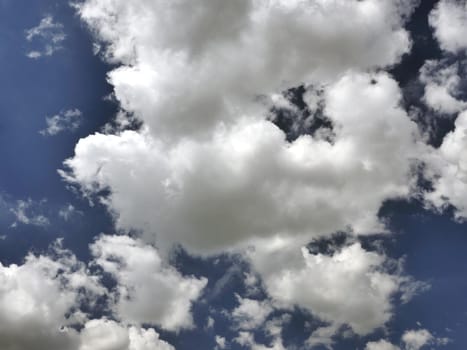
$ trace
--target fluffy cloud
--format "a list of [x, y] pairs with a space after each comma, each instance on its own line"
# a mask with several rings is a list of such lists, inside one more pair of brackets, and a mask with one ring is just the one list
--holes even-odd
[[400, 348], [390, 343], [385, 340], [379, 340], [381, 341], [374, 342], [370, 342], [366, 344], [365, 350], [400, 350]]
[[351, 68], [363, 69], [394, 64], [410, 48], [410, 40], [403, 26], [403, 19], [412, 8], [414, 1], [388, 1], [378, 0], [356, 1], [242, 0], [233, 3], [204, 0], [195, 2], [183, 0], [172, 3], [161, 1], [89, 0], [78, 6], [81, 17], [107, 46], [106, 58], [123, 65], [109, 73], [109, 80], [115, 89], [115, 94], [125, 111], [137, 114], [156, 135], [170, 140], [181, 135], [195, 135], [207, 133], [219, 120], [234, 121], [242, 114], [249, 114], [259, 96], [263, 96], [316, 79], [333, 77]]
[[338, 325], [349, 325], [357, 334], [366, 334], [383, 325], [389, 320], [392, 314], [392, 298], [402, 282], [401, 277], [396, 274], [391, 274], [385, 271], [382, 266], [386, 259], [383, 255], [373, 252], [367, 252], [357, 242], [348, 246], [330, 256], [319, 254], [311, 254], [304, 248], [291, 248], [290, 243], [279, 240], [268, 244], [264, 241], [263, 245], [250, 254], [253, 266], [262, 275], [266, 289], [278, 306], [291, 308], [296, 305], [309, 311], [322, 320]]
[[[79, 13], [106, 46], [105, 57], [120, 66], [108, 74], [123, 111], [142, 120], [142, 128], [137, 131], [119, 130], [113, 135], [97, 133], [79, 141], [74, 156], [66, 161], [67, 170], [60, 173], [66, 180], [79, 186], [85, 195], [98, 197], [114, 215], [117, 228], [142, 232], [142, 241], [121, 237], [103, 237], [92, 246], [96, 261], [118, 280], [118, 296], [115, 302], [115, 314], [136, 323], [153, 322], [171, 330], [190, 325], [190, 302], [197, 297], [206, 281], [181, 277], [175, 270], [166, 267], [153, 247], [142, 243], [156, 244], [165, 256], [174, 245], [181, 244], [192, 253], [214, 254], [254, 247], [249, 261], [262, 278], [268, 292], [278, 307], [298, 306], [333, 324], [349, 324], [357, 333], [364, 334], [384, 324], [391, 316], [391, 298], [401, 286], [403, 278], [382, 269], [386, 259], [383, 255], [366, 251], [356, 243], [331, 256], [313, 255], [301, 247], [313, 239], [344, 229], [357, 235], [386, 231], [377, 214], [384, 200], [410, 196], [415, 179], [413, 171], [414, 162], [425, 148], [416, 125], [400, 106], [401, 95], [397, 82], [385, 73], [360, 73], [365, 70], [395, 64], [410, 47], [410, 40], [402, 24], [415, 3], [411, 1], [289, 1], [273, 0], [221, 2], [211, 0], [166, 2], [156, 1], [88, 0], [77, 6]], [[302, 135], [292, 142], [287, 142], [285, 133], [267, 119], [272, 104], [283, 106], [285, 100], [278, 97], [285, 89], [315, 82], [324, 87], [321, 106], [334, 127], [332, 138], [321, 135]], [[252, 306], [265, 307], [242, 299], [237, 313], [247, 315]], [[245, 333], [242, 342], [256, 349], [264, 349]], [[154, 290], [161, 292], [160, 303], [152, 303]], [[272, 348], [283, 349], [281, 339], [277, 336]], [[275, 252], [272, 272], [265, 262], [270, 261]], [[309, 281], [320, 279], [322, 289]], [[179, 306], [174, 312], [172, 300]], [[351, 291], [350, 299], [343, 291]]]
[[408, 330], [404, 332], [401, 339], [403, 344], [402, 348], [398, 346], [394, 345], [390, 343], [385, 340], [381, 340], [376, 342], [369, 342], [366, 346], [365, 350], [402, 350], [400, 349], [409, 350], [418, 350], [426, 346], [443, 346], [449, 343], [450, 340], [447, 338], [437, 338], [432, 335], [428, 330], [424, 329], [420, 329], [416, 330]]
[[436, 6], [430, 15], [429, 22], [434, 29], [434, 33], [439, 43], [440, 47], [444, 50], [455, 53], [467, 49], [467, 5], [464, 1], [446, 0], [441, 0]]
[[456, 120], [454, 130], [446, 135], [441, 146], [437, 152], [433, 153], [429, 161], [434, 190], [425, 195], [426, 199], [436, 207], [442, 209], [451, 203], [456, 209], [456, 218], [462, 219], [467, 217], [467, 156], [465, 150], [467, 146], [467, 112], [462, 112]]
[[200, 294], [207, 282], [207, 279], [197, 279], [193, 277], [184, 277], [173, 268], [165, 265], [154, 248], [139, 241], [126, 236], [102, 236], [90, 247], [96, 262], [106, 272], [111, 274], [117, 281], [115, 304], [113, 308], [117, 317], [126, 322], [140, 324], [156, 324], [166, 329], [173, 330], [192, 326], [191, 304]]
[[76, 109], [69, 109], [61, 112], [51, 117], [46, 117], [47, 128], [44, 129], [38, 132], [45, 136], [53, 136], [58, 134], [66, 130], [74, 131], [80, 126], [82, 114], [80, 110]]
[[103, 319], [87, 321], [80, 335], [81, 339], [81, 344], [78, 350], [175, 350], [175, 348], [166, 342], [159, 339], [159, 335], [152, 329], [144, 329], [132, 326], [128, 327], [123, 326], [113, 321]]
[[144, 329], [137, 326], [129, 326], [127, 320], [122, 323], [104, 319], [89, 320], [87, 315], [80, 310], [82, 306], [92, 307], [99, 296], [105, 295], [105, 288], [99, 284], [98, 277], [91, 275], [85, 264], [80, 262], [68, 251], [61, 248], [60, 243], [55, 243], [50, 256], [46, 255], [35, 256], [29, 253], [22, 265], [0, 266], [0, 348], [6, 350], [150, 350], [175, 350], [172, 346], [159, 339], [159, 335], [152, 329]]
[[38, 25], [26, 31], [26, 38], [29, 43], [38, 43], [38, 48], [27, 53], [27, 57], [34, 59], [37, 59], [44, 56], [51, 56], [58, 50], [62, 48], [62, 44], [66, 37], [61, 23], [55, 22], [51, 15], [47, 15], [42, 19]]
[[294, 236], [305, 243], [314, 237], [350, 227], [359, 235], [385, 230], [376, 215], [384, 199], [408, 196], [412, 185], [412, 161], [420, 150], [417, 127], [399, 106], [400, 92], [396, 82], [386, 75], [349, 74], [328, 88], [326, 96], [326, 113], [334, 124], [335, 139], [331, 141], [308, 135], [302, 136], [292, 143], [286, 142], [284, 133], [269, 121], [242, 117], [232, 126], [218, 126], [211, 137], [203, 140], [183, 139], [175, 144], [165, 145], [147, 132], [126, 131], [116, 135], [95, 134], [79, 141], [73, 158], [65, 161], [71, 172], [60, 172], [69, 181], [79, 184], [86, 194], [109, 188], [112, 193], [103, 200], [115, 215], [118, 227], [126, 229], [136, 228], [144, 231], [147, 240], [153, 241], [156, 235], [159, 247], [168, 247], [177, 242], [196, 252], [212, 252], [250, 244], [254, 237]]
[[467, 108], [467, 103], [458, 98], [461, 88], [460, 84], [461, 82], [460, 72], [459, 71], [461, 63], [455, 63], [451, 65], [444, 65], [442, 61], [427, 61], [421, 70], [420, 80], [425, 84], [425, 89], [424, 100], [429, 107], [435, 111], [450, 114], [457, 113], [466, 108]]
[[434, 339], [430, 332], [424, 329], [419, 330], [413, 330], [407, 331], [403, 334], [402, 339], [405, 345], [406, 350], [418, 350], [424, 346], [430, 344]]
[[84, 265], [78, 262], [74, 257], [57, 246], [55, 252], [60, 258], [54, 259], [47, 256], [38, 256], [28, 255], [22, 265], [0, 266], [0, 348], [7, 350], [28, 350], [33, 348], [40, 350], [68, 350], [77, 349], [79, 342], [78, 333], [70, 326], [80, 322], [85, 317], [77, 308], [81, 302], [92, 302], [92, 295], [97, 295], [103, 292], [94, 278], [89, 277]]
[[252, 299], [244, 298], [237, 296], [239, 304], [232, 312], [232, 318], [239, 328], [247, 330], [250, 329], [255, 329], [263, 325], [265, 321], [269, 314], [274, 310], [268, 301], [260, 301]]

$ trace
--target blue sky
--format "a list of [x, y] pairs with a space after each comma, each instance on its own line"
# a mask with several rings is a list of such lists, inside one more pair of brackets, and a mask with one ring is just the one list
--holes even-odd
[[0, 0], [0, 71], [4, 83], [0, 91], [0, 279], [6, 282], [0, 288], [0, 349], [13, 350], [45, 349], [56, 350], [239, 349], [363, 349], [370, 350], [465, 349], [467, 313], [466, 244], [467, 191], [465, 150], [466, 68], [467, 6], [461, 1], [365, 0], [361, 2], [292, 1], [285, 5], [278, 0], [270, 6], [245, 0], [229, 4], [209, 0], [183, 1], [172, 8], [163, 1], [85, 0], [75, 7], [64, 1]]

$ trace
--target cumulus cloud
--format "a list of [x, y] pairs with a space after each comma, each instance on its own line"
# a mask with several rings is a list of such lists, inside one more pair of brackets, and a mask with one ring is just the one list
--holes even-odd
[[270, 305], [269, 301], [261, 301], [247, 298], [243, 298], [237, 295], [237, 298], [239, 305], [232, 311], [231, 316], [237, 327], [244, 330], [255, 329], [262, 326], [269, 315], [273, 310], [272, 306]]
[[183, 135], [195, 135], [207, 133], [219, 120], [232, 121], [256, 108], [253, 103], [257, 98], [317, 79], [328, 79], [354, 67], [363, 69], [394, 64], [411, 47], [408, 34], [403, 27], [403, 19], [413, 6], [413, 1], [384, 1], [380, 0], [356, 1], [290, 1], [274, 0], [222, 2], [208, 0], [196, 1], [180, 1], [175, 5], [162, 1], [89, 0], [77, 6], [81, 17], [107, 46], [106, 58], [123, 65], [109, 73], [109, 81], [114, 87], [116, 96], [125, 110], [136, 114], [157, 136], [169, 139]]
[[467, 112], [460, 113], [455, 122], [455, 129], [446, 135], [439, 149], [430, 157], [429, 162], [432, 173], [430, 174], [433, 184], [433, 191], [426, 193], [425, 198], [438, 209], [442, 209], [451, 203], [456, 209], [455, 214], [457, 218], [461, 220], [467, 217], [467, 159], [465, 150], [467, 146]]
[[440, 47], [444, 50], [455, 53], [467, 49], [467, 4], [465, 1], [447, 0], [441, 0], [430, 14], [429, 20], [430, 24], [434, 29], [435, 36], [439, 43]]
[[265, 288], [279, 307], [291, 308], [298, 306], [309, 311], [322, 320], [338, 326], [349, 325], [356, 334], [366, 334], [385, 324], [392, 316], [392, 299], [402, 283], [401, 277], [397, 274], [392, 274], [382, 268], [387, 258], [379, 253], [365, 251], [358, 242], [345, 247], [332, 255], [312, 254], [305, 248], [296, 247], [292, 248], [289, 242], [277, 239], [269, 244], [265, 243], [250, 254], [253, 266], [263, 277]]
[[366, 345], [365, 350], [399, 350], [401, 349], [397, 346], [396, 346], [385, 340], [378, 340], [380, 341], [372, 342], [368, 342]]
[[62, 44], [66, 37], [65, 33], [63, 29], [63, 24], [54, 21], [53, 17], [50, 14], [41, 19], [40, 23], [36, 26], [26, 30], [26, 38], [28, 42], [36, 44], [38, 48], [30, 51], [26, 54], [28, 58], [37, 59], [46, 56], [51, 56], [58, 50], [62, 49]]
[[152, 329], [144, 329], [132, 326], [129, 327], [123, 326], [114, 321], [102, 319], [88, 321], [81, 332], [81, 344], [78, 350], [155, 350], [175, 350], [175, 348], [166, 342], [159, 339], [159, 335]]
[[334, 124], [335, 139], [331, 141], [305, 134], [290, 144], [282, 131], [266, 119], [241, 118], [232, 126], [218, 125], [209, 139], [182, 139], [176, 144], [164, 144], [147, 132], [125, 131], [117, 135], [96, 134], [80, 140], [75, 149], [75, 156], [65, 162], [70, 171], [61, 173], [69, 182], [78, 183], [87, 194], [110, 188], [111, 194], [102, 200], [115, 215], [117, 227], [143, 230], [147, 240], [152, 241], [157, 237], [158, 246], [165, 247], [180, 243], [195, 252], [216, 252], [250, 244], [254, 238], [266, 238], [278, 235], [293, 236], [305, 243], [314, 237], [351, 227], [356, 234], [367, 234], [385, 230], [376, 215], [384, 199], [408, 196], [413, 183], [412, 162], [424, 146], [419, 141], [418, 129], [399, 105], [400, 93], [397, 83], [384, 73], [373, 75], [351, 73], [329, 87], [326, 94], [326, 113]]
[[458, 97], [461, 91], [461, 76], [460, 67], [461, 63], [457, 62], [447, 66], [441, 61], [427, 61], [421, 70], [420, 80], [425, 84], [424, 100], [429, 107], [435, 111], [448, 114], [452, 114], [457, 113], [467, 108], [467, 103]]
[[403, 345], [401, 347], [394, 345], [387, 341], [383, 339], [378, 341], [372, 342], [368, 342], [366, 346], [365, 350], [402, 350], [400, 349], [409, 350], [418, 350], [427, 346], [443, 346], [449, 343], [451, 341], [447, 338], [438, 338], [432, 335], [428, 330], [424, 329], [419, 329], [417, 330], [408, 330], [403, 333], [401, 340]]
[[91, 246], [91, 250], [97, 264], [106, 272], [112, 275], [116, 280], [115, 301], [113, 307], [116, 316], [126, 322], [137, 324], [155, 324], [169, 330], [177, 330], [192, 326], [191, 305], [193, 301], [197, 299], [207, 282], [205, 278], [184, 277], [172, 267], [166, 266], [159, 256], [157, 250], [151, 246], [146, 245], [139, 240], [135, 240], [127, 236], [102, 236]]
[[[384, 200], [410, 196], [416, 177], [413, 170], [419, 155], [425, 148], [417, 126], [400, 106], [401, 94], [397, 82], [386, 73], [363, 73], [370, 69], [394, 65], [412, 45], [403, 23], [416, 2], [371, 0], [363, 1], [252, 1], [220, 2], [211, 0], [167, 2], [157, 1], [88, 0], [76, 6], [80, 15], [105, 47], [104, 58], [120, 66], [109, 72], [109, 80], [124, 112], [118, 118], [137, 118], [143, 123], [139, 130], [118, 130], [113, 134], [96, 133], [78, 141], [74, 156], [65, 162], [67, 169], [59, 171], [65, 180], [80, 187], [85, 195], [102, 201], [114, 216], [117, 228], [127, 231], [137, 229], [143, 241], [127, 242], [125, 248], [111, 241], [105, 245], [119, 248], [107, 254], [99, 241], [93, 246], [97, 261], [119, 280], [120, 295], [130, 295], [116, 300], [115, 312], [135, 322], [147, 322], [154, 317], [146, 304], [149, 286], [139, 285], [139, 271], [149, 271], [147, 266], [120, 265], [110, 258], [123, 249], [129, 253], [119, 255], [123, 261], [136, 250], [154, 250], [145, 243], [156, 244], [164, 257], [176, 245], [181, 244], [192, 253], [208, 255], [253, 248], [250, 261], [265, 283], [267, 291], [277, 305], [291, 308], [296, 305], [333, 324], [349, 324], [357, 333], [365, 334], [385, 323], [392, 315], [391, 298], [402, 286], [402, 276], [384, 271], [385, 256], [368, 252], [356, 243], [331, 256], [315, 256], [302, 249], [310, 240], [344, 230], [357, 235], [385, 232], [384, 224], [377, 215]], [[293, 142], [268, 118], [273, 105], [294, 110], [282, 95], [287, 88], [315, 83], [322, 88], [319, 104], [308, 92], [306, 100], [312, 109], [319, 105], [332, 125], [332, 138], [319, 133], [300, 136]], [[184, 301], [181, 314], [187, 315], [190, 303], [202, 288], [203, 280], [184, 279], [193, 292]], [[271, 242], [280, 242], [274, 259], [279, 263], [275, 271], [270, 271], [263, 262], [268, 256]], [[249, 316], [251, 307], [268, 308], [241, 298], [237, 313]], [[158, 312], [156, 322], [170, 328], [182, 326], [177, 316], [169, 322]], [[154, 278], [160, 282], [161, 267], [157, 253], [147, 253], [155, 263]], [[322, 280], [322, 290], [308, 283], [310, 276]], [[355, 291], [348, 301], [335, 289]], [[283, 345], [278, 337], [273, 347], [278, 349]], [[246, 336], [244, 343], [256, 344]], [[334, 280], [331, 275], [340, 276], [342, 281]]]
[[39, 131], [39, 133], [45, 136], [53, 136], [67, 130], [70, 131], [74, 131], [78, 129], [81, 124], [82, 112], [76, 108], [74, 109], [65, 110], [55, 115], [50, 117], [46, 117], [46, 121], [47, 127], [44, 129]]
[[54, 254], [58, 256], [57, 260], [44, 255], [38, 256], [28, 255], [22, 265], [0, 266], [0, 348], [7, 350], [28, 350], [33, 348], [40, 350], [60, 350], [77, 349], [79, 345], [79, 337], [72, 325], [81, 322], [85, 315], [79, 311], [80, 302], [92, 302], [92, 295], [100, 295], [103, 290], [97, 283], [96, 279], [88, 275], [86, 268], [82, 263], [78, 262], [74, 256], [56, 246]]
[[86, 309], [93, 308], [99, 297], [106, 295], [106, 288], [100, 284], [99, 275], [93, 275], [84, 263], [78, 261], [72, 253], [63, 249], [58, 240], [48, 255], [28, 255], [22, 265], [13, 264], [8, 266], [0, 265], [0, 348], [7, 350], [138, 350], [175, 350], [172, 346], [159, 338], [159, 334], [152, 329], [142, 328], [125, 320], [121, 323], [106, 319], [89, 319], [89, 315], [81, 311], [84, 305]]

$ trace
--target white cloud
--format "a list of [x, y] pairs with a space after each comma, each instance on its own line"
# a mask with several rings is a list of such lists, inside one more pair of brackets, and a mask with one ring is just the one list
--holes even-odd
[[260, 96], [282, 92], [284, 89], [317, 79], [334, 77], [352, 68], [363, 69], [394, 64], [410, 47], [410, 40], [403, 26], [402, 16], [411, 10], [414, 1], [395, 1], [369, 0], [360, 2], [343, 0], [335, 1], [317, 0], [312, 3], [298, 0], [289, 1], [275, 0], [220, 2], [211, 0], [193, 1], [184, 0], [172, 5], [164, 1], [89, 0], [78, 6], [80, 15], [107, 45], [107, 58], [123, 65], [109, 73], [109, 81], [114, 86], [116, 97], [126, 111], [134, 113], [146, 123], [154, 133], [166, 139], [183, 135], [199, 135], [208, 132], [221, 120], [228, 122], [235, 121], [240, 114], [248, 114], [256, 108], [253, 103]]
[[365, 350], [400, 350], [400, 348], [399, 347], [392, 344], [385, 340], [379, 340], [381, 341], [372, 342], [368, 342], [366, 345]]
[[60, 113], [50, 117], [46, 117], [47, 128], [39, 131], [39, 133], [45, 136], [53, 136], [67, 130], [70, 131], [74, 131], [78, 129], [81, 124], [82, 115], [81, 111], [75, 108], [76, 109], [71, 109], [59, 112]]
[[244, 298], [237, 295], [237, 299], [240, 304], [232, 311], [231, 315], [234, 322], [239, 329], [248, 330], [255, 329], [264, 325], [265, 321], [269, 314], [274, 310], [268, 301], [260, 301], [252, 299]]
[[226, 339], [224, 337], [216, 335], [215, 339], [216, 343], [216, 349], [225, 349], [227, 345]]
[[297, 247], [292, 248], [289, 242], [278, 239], [269, 243], [263, 242], [261, 247], [257, 246], [256, 250], [250, 254], [254, 268], [262, 275], [265, 287], [268, 292], [279, 307], [293, 308], [295, 305], [307, 310], [322, 320], [338, 326], [343, 325], [349, 325], [353, 331], [359, 334], [366, 334], [385, 324], [392, 316], [392, 300], [402, 281], [399, 275], [386, 272], [382, 267], [387, 257], [374, 252], [367, 252], [357, 242], [330, 256], [320, 254], [312, 255], [304, 248]]
[[447, 338], [437, 338], [432, 335], [428, 330], [424, 329], [420, 329], [416, 330], [408, 330], [404, 332], [401, 339], [403, 346], [402, 348], [398, 346], [394, 345], [383, 339], [375, 342], [368, 342], [366, 346], [365, 350], [402, 350], [400, 349], [409, 350], [418, 350], [427, 346], [443, 346], [449, 343], [451, 341]]
[[430, 24], [434, 29], [434, 33], [439, 43], [440, 47], [444, 50], [455, 53], [467, 49], [467, 3], [462, 1], [450, 0], [441, 0], [430, 14], [429, 20]]
[[72, 219], [74, 216], [78, 215], [82, 215], [83, 213], [75, 208], [72, 204], [69, 203], [58, 210], [58, 216], [62, 218], [64, 221], [68, 221]]
[[53, 17], [50, 14], [41, 19], [40, 23], [36, 26], [27, 30], [26, 33], [26, 38], [28, 42], [37, 42], [39, 49], [32, 50], [27, 53], [27, 57], [34, 59], [37, 59], [44, 56], [51, 56], [58, 50], [62, 48], [62, 44], [66, 37], [63, 28], [63, 24], [54, 21]]
[[103, 201], [115, 215], [117, 226], [124, 229], [138, 228], [144, 231], [146, 239], [151, 242], [157, 232], [157, 244], [164, 249], [179, 242], [194, 252], [207, 253], [249, 245], [255, 237], [293, 236], [305, 243], [314, 237], [351, 227], [356, 234], [372, 233], [385, 230], [376, 215], [384, 199], [408, 196], [413, 182], [412, 165], [421, 148], [417, 127], [399, 106], [400, 92], [396, 82], [386, 75], [349, 74], [328, 88], [326, 96], [326, 113], [335, 125], [335, 138], [332, 143], [319, 137], [303, 136], [292, 143], [286, 142], [284, 133], [269, 121], [240, 118], [234, 126], [218, 126], [211, 137], [203, 140], [183, 139], [174, 144], [164, 144], [147, 132], [126, 131], [116, 135], [95, 134], [79, 141], [75, 149], [75, 156], [65, 162], [71, 172], [60, 172], [68, 181], [79, 184], [86, 194], [109, 188], [112, 193]]
[[424, 99], [427, 105], [435, 111], [450, 114], [457, 113], [466, 108], [467, 108], [467, 102], [461, 100], [456, 97], [460, 90], [459, 62], [448, 66], [443, 66], [442, 62], [436, 61], [427, 61], [421, 70], [420, 79], [425, 85]]
[[270, 345], [270, 346], [263, 345], [256, 342], [252, 333], [248, 332], [240, 332], [238, 336], [233, 340], [244, 347], [248, 346], [248, 349], [253, 350], [287, 350], [284, 346], [280, 337], [274, 339]]
[[461, 220], [467, 218], [467, 155], [465, 151], [467, 147], [467, 112], [462, 112], [457, 118], [455, 124], [455, 129], [446, 135], [439, 149], [429, 156], [428, 163], [432, 172], [429, 176], [433, 182], [434, 190], [425, 194], [426, 199], [437, 208], [441, 209], [445, 208], [448, 204], [452, 204], [456, 209], [455, 216]]
[[[416, 125], [400, 106], [401, 94], [397, 82], [385, 73], [360, 73], [365, 71], [394, 64], [410, 49], [410, 41], [402, 20], [413, 8], [413, 1], [298, 1], [264, 0], [227, 2], [182, 0], [174, 4], [163, 1], [88, 0], [77, 6], [81, 16], [106, 45], [106, 58], [121, 65], [109, 73], [109, 80], [124, 111], [141, 119], [143, 125], [140, 131], [118, 131], [113, 135], [97, 133], [79, 141], [73, 158], [66, 161], [68, 172], [60, 171], [66, 180], [79, 186], [86, 195], [93, 196], [105, 189], [111, 190], [109, 196], [99, 198], [114, 215], [118, 229], [142, 231], [142, 241], [121, 237], [103, 237], [92, 247], [97, 262], [119, 282], [115, 310], [120, 317], [137, 323], [153, 321], [169, 330], [191, 325], [190, 306], [205, 284], [204, 280], [182, 277], [176, 271], [165, 266], [154, 248], [144, 243], [156, 244], [164, 257], [174, 245], [181, 244], [192, 253], [209, 254], [253, 248], [250, 259], [277, 307], [301, 307], [333, 325], [349, 325], [356, 333], [365, 334], [382, 325], [392, 316], [392, 298], [406, 280], [399, 273], [390, 274], [382, 266], [388, 261], [383, 254], [365, 251], [357, 242], [330, 256], [312, 255], [301, 247], [311, 240], [343, 229], [357, 235], [382, 232], [386, 229], [377, 214], [384, 200], [410, 196], [415, 180], [413, 167], [425, 147]], [[315, 82], [323, 87], [323, 111], [333, 124], [333, 139], [305, 134], [289, 144], [284, 133], [266, 118], [273, 103], [285, 104], [276, 97], [289, 87]], [[257, 349], [269, 349], [256, 343], [250, 333], [242, 333], [238, 341]], [[280, 336], [275, 337], [271, 349], [284, 349]], [[149, 308], [155, 289], [162, 295]]]
[[[60, 240], [52, 248], [51, 257], [46, 255], [37, 256], [29, 254], [22, 265], [13, 264], [8, 266], [0, 265], [0, 349], [5, 350], [167, 350], [175, 350], [172, 346], [159, 339], [159, 335], [152, 329], [145, 329], [130, 324], [125, 320], [121, 323], [104, 319], [89, 320], [87, 315], [81, 311], [82, 305], [86, 305], [88, 309], [94, 306], [98, 296], [104, 295], [106, 290], [99, 282], [98, 277], [90, 273], [85, 264], [77, 260], [72, 253], [61, 248]], [[80, 330], [75, 329], [78, 324]]]
[[132, 326], [128, 327], [123, 326], [113, 321], [101, 319], [88, 321], [81, 332], [81, 344], [78, 350], [175, 350], [175, 348], [166, 342], [159, 339], [159, 335], [152, 329], [144, 329]]
[[172, 267], [166, 266], [159, 256], [156, 249], [139, 241], [126, 236], [102, 236], [91, 246], [91, 250], [97, 264], [114, 277], [118, 284], [116, 288], [114, 310], [115, 314], [123, 321], [138, 324], [156, 324], [168, 330], [177, 330], [192, 326], [191, 305], [193, 301], [197, 299], [207, 282], [205, 278], [184, 277]]
[[81, 322], [85, 315], [75, 308], [83, 301], [92, 303], [93, 295], [98, 295], [103, 292], [102, 288], [98, 285], [95, 278], [89, 276], [84, 264], [78, 262], [74, 256], [57, 246], [54, 253], [59, 257], [55, 260], [47, 256], [40, 256], [28, 255], [22, 265], [0, 266], [0, 348], [7, 350], [28, 350], [33, 348], [39, 350], [72, 350], [77, 349], [79, 342], [78, 334], [70, 325]]
[[402, 337], [402, 341], [404, 342], [406, 350], [418, 350], [424, 346], [432, 343], [434, 338], [429, 331], [424, 329], [419, 330], [410, 330], [405, 332]]
[[11, 226], [14, 227], [18, 226], [18, 224], [31, 225], [35, 226], [44, 227], [48, 226], [50, 223], [49, 219], [42, 213], [43, 209], [43, 205], [47, 200], [34, 201], [30, 198], [26, 200], [17, 200], [15, 206], [10, 208], [10, 212], [14, 214], [15, 220]]

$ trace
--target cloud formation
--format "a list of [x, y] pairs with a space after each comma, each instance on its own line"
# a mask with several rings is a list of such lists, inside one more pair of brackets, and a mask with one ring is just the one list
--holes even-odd
[[[79, 14], [105, 46], [105, 59], [120, 65], [109, 73], [109, 80], [124, 111], [142, 122], [140, 130], [118, 130], [113, 134], [96, 133], [78, 141], [74, 156], [65, 162], [67, 169], [60, 172], [65, 180], [76, 185], [90, 198], [97, 197], [114, 216], [117, 228], [125, 231], [138, 230], [143, 240], [128, 244], [133, 248], [118, 256], [124, 260], [136, 249], [146, 249], [143, 242], [157, 245], [163, 258], [179, 243], [191, 253], [206, 255], [241, 251], [253, 246], [249, 261], [261, 277], [276, 307], [302, 307], [330, 324], [350, 326], [356, 333], [365, 334], [387, 322], [392, 314], [392, 297], [402, 286], [404, 278], [381, 267], [387, 262], [385, 255], [365, 251], [358, 243], [330, 256], [315, 256], [301, 248], [312, 240], [344, 230], [357, 236], [385, 232], [386, 228], [377, 214], [384, 200], [410, 197], [416, 180], [415, 168], [420, 155], [426, 148], [417, 126], [401, 106], [401, 93], [396, 81], [384, 72], [370, 73], [365, 71], [394, 64], [411, 48], [410, 38], [403, 26], [415, 3], [411, 1], [255, 1], [219, 2], [210, 0], [177, 2], [153, 1], [88, 0], [77, 6]], [[291, 143], [269, 117], [271, 108], [285, 101], [279, 97], [287, 89], [301, 84], [322, 86], [322, 102], [308, 96], [311, 111], [321, 108], [332, 124], [332, 137], [320, 133], [301, 135]], [[130, 302], [122, 298], [116, 302], [117, 313], [136, 322], [155, 320], [169, 328], [159, 311], [153, 315], [144, 303], [152, 286], [139, 286], [139, 267], [128, 265], [121, 270], [111, 260], [101, 265], [115, 275], [125, 293], [134, 291]], [[280, 265], [271, 272], [262, 261], [270, 259], [272, 251]], [[308, 276], [322, 279], [322, 290], [307, 284]], [[199, 280], [188, 300], [196, 299], [203, 282]], [[114, 256], [120, 249], [113, 253], [98, 252], [100, 242], [96, 242], [93, 254]], [[248, 315], [245, 298], [236, 314]], [[336, 290], [355, 290], [350, 300]], [[153, 252], [152, 260], [158, 261], [159, 256]], [[242, 341], [253, 346], [246, 336]]]
[[467, 49], [467, 5], [464, 1], [446, 0], [441, 0], [430, 14], [429, 21], [434, 30], [435, 36], [439, 44], [442, 49], [453, 53], [457, 53]]
[[70, 131], [74, 131], [78, 129], [81, 124], [82, 119], [82, 115], [81, 111], [75, 108], [75, 109], [64, 110], [57, 114], [50, 117], [46, 117], [46, 121], [47, 127], [44, 129], [38, 132], [44, 136], [53, 136], [67, 130]]
[[113, 309], [116, 316], [125, 322], [136, 324], [154, 324], [166, 329], [175, 331], [192, 326], [191, 303], [196, 300], [207, 283], [207, 279], [197, 279], [193, 277], [184, 277], [172, 267], [166, 266], [159, 256], [157, 250], [150, 246], [126, 236], [101, 236], [91, 247], [91, 251], [97, 264], [106, 272], [110, 274], [116, 279], [117, 285], [115, 291]]
[[63, 29], [63, 24], [54, 21], [53, 17], [50, 15], [43, 17], [37, 26], [31, 28], [26, 31], [26, 37], [27, 41], [36, 45], [37, 49], [32, 50], [27, 53], [26, 56], [32, 59], [37, 59], [46, 56], [52, 56], [57, 51], [61, 49], [63, 41], [66, 39], [66, 35]]

